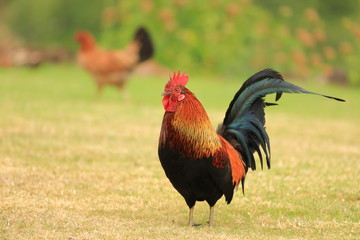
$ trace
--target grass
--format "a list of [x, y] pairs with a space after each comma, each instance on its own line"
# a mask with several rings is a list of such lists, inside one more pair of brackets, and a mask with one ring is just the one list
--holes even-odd
[[[226, 205], [222, 199], [218, 202], [215, 212], [215, 226], [211, 229], [205, 226], [189, 229], [187, 225], [188, 209], [183, 199], [172, 187], [161, 168], [157, 155], [157, 144], [163, 112], [160, 95], [166, 78], [133, 78], [127, 86], [132, 99], [125, 103], [116, 90], [108, 87], [101, 98], [94, 99], [94, 85], [86, 74], [74, 66], [46, 66], [38, 69], [0, 69], [0, 239], [360, 239], [360, 233], [360, 137], [360, 90], [315, 85], [308, 82], [298, 83], [310, 90], [345, 98], [347, 102], [341, 103], [311, 95], [284, 95], [280, 106], [267, 109], [267, 128], [272, 144], [272, 170], [249, 172], [246, 184], [246, 196], [238, 190], [231, 205]], [[193, 90], [204, 104], [214, 125], [220, 122], [228, 104], [242, 80], [190, 79], [189, 88]], [[195, 221], [206, 222], [208, 215], [208, 206], [204, 203], [197, 203], [195, 210]]]

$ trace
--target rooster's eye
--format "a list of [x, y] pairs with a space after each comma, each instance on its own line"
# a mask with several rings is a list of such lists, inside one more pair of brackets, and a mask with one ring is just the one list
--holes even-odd
[[175, 91], [176, 92], [178, 93], [180, 90], [181, 89], [176, 88]]

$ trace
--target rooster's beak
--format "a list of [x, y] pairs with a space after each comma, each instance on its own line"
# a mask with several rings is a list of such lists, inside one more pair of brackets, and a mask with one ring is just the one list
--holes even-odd
[[169, 95], [171, 93], [166, 91], [165, 91], [160, 95], [162, 96]]

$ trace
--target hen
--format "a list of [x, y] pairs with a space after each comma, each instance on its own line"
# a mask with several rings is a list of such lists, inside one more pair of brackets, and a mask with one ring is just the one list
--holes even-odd
[[162, 103], [165, 109], [160, 136], [158, 150], [159, 159], [166, 175], [174, 187], [184, 198], [190, 210], [189, 215], [189, 226], [193, 226], [193, 212], [196, 201], [206, 201], [210, 207], [209, 227], [213, 224], [214, 205], [224, 195], [228, 204], [232, 201], [234, 190], [241, 182], [243, 190], [245, 177], [249, 168], [256, 169], [254, 153], [258, 154], [262, 166], [264, 157], [270, 169], [270, 146], [269, 137], [264, 127], [265, 123], [264, 107], [276, 104], [264, 102], [264, 98], [267, 94], [276, 93], [276, 101], [280, 99], [282, 93], [305, 93], [318, 95], [339, 101], [345, 101], [341, 99], [311, 92], [283, 80], [282, 76], [277, 72], [266, 68], [252, 76], [246, 81], [235, 95], [227, 110], [222, 124], [220, 124], [216, 132], [213, 127], [202, 105], [192, 92], [185, 87], [188, 81], [188, 76], [184, 74], [174, 74], [165, 86]]
[[138, 64], [150, 58], [153, 54], [153, 45], [150, 36], [146, 30], [142, 27], [137, 30], [133, 39], [124, 49], [115, 51], [104, 50], [98, 47], [93, 37], [89, 32], [81, 31], [76, 33], [75, 38], [80, 43], [80, 48], [78, 52], [77, 59], [79, 64], [92, 75], [97, 85], [97, 93], [99, 94], [105, 85], [113, 85], [123, 91], [124, 86], [128, 79], [130, 74]]

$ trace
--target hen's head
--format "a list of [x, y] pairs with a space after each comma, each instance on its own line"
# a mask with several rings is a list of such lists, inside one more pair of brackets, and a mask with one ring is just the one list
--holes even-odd
[[95, 46], [95, 41], [91, 33], [84, 31], [80, 31], [75, 34], [75, 40], [80, 43], [82, 49], [85, 50], [85, 49], [89, 49]]
[[189, 76], [184, 73], [180, 74], [180, 70], [177, 74], [176, 71], [165, 86], [164, 91], [162, 94], [163, 98], [162, 102], [165, 110], [169, 112], [174, 112], [179, 102], [183, 101], [186, 97], [185, 92], [188, 89], [184, 88], [188, 81], [188, 77]]

